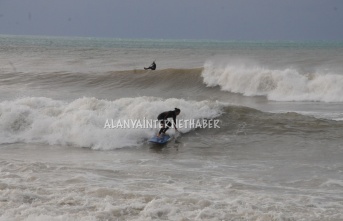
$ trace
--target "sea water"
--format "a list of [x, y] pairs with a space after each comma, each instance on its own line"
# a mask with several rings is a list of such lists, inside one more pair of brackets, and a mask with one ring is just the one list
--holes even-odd
[[[343, 111], [343, 42], [233, 42], [174, 40], [76, 38], [19, 36], [1, 35], [0, 43], [0, 220], [232, 220], [343, 220]], [[158, 132], [156, 128], [105, 128], [107, 119], [116, 121], [149, 119], [155, 120], [160, 112], [181, 108], [180, 120], [219, 120], [219, 128], [202, 127], [180, 128], [181, 136], [171, 129], [167, 132], [177, 138], [162, 146], [149, 144], [148, 139]], [[158, 70], [142, 70], [155, 60]]]

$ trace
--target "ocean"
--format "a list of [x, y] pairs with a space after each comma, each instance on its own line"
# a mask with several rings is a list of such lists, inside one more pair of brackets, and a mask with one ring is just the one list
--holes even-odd
[[[343, 42], [263, 42], [127, 39], [18, 36], [0, 35], [0, 221], [30, 221], [164, 220], [319, 220], [343, 220]], [[174, 137], [167, 145], [153, 145], [147, 140], [158, 132], [158, 128], [138, 127], [106, 127], [106, 122], [118, 122], [128, 120], [156, 120], [159, 113], [175, 109], [182, 109], [177, 120], [217, 121], [219, 127], [214, 128], [204, 124], [188, 127], [177, 125], [181, 134], [170, 128], [167, 133]], [[143, 70], [156, 60], [157, 70]]]

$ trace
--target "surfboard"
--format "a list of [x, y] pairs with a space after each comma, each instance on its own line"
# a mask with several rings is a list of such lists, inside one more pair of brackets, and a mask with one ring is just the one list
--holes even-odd
[[168, 142], [171, 138], [169, 135], [165, 134], [164, 136], [158, 137], [156, 135], [149, 140], [149, 142], [159, 144], [164, 144]]

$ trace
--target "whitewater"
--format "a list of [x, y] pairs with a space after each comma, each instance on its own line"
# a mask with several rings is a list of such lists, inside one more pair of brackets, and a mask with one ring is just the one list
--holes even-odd
[[239, 93], [248, 96], [266, 96], [268, 100], [279, 101], [312, 101], [335, 102], [343, 102], [342, 93], [343, 95], [343, 75], [334, 73], [318, 72], [311, 72], [302, 74], [298, 70], [290, 68], [280, 70], [267, 68], [242, 65], [227, 65], [223, 67], [214, 64], [208, 61], [204, 66], [204, 70], [202, 74], [204, 81], [207, 86], [220, 86], [222, 90], [235, 93]]
[[[233, 42], [175, 40], [78, 38], [0, 35], [0, 221], [84, 220], [343, 220], [343, 176], [342, 172], [343, 142], [343, 42]], [[174, 138], [165, 146], [152, 145], [148, 141], [159, 129], [152, 127], [107, 128], [106, 122], [156, 120], [160, 112], [181, 108], [178, 121], [217, 121], [219, 127], [179, 127], [180, 134], [171, 128], [167, 132]], [[155, 60], [158, 68], [154, 71], [142, 69]]]

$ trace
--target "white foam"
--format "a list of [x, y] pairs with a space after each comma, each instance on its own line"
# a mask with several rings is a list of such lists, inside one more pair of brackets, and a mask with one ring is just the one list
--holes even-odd
[[280, 101], [312, 101], [335, 102], [343, 102], [343, 75], [331, 73], [317, 72], [318, 73], [301, 74], [298, 70], [290, 68], [281, 70], [265, 68], [255, 65], [251, 66], [243, 64], [233, 64], [219, 65], [210, 61], [205, 63], [202, 75], [204, 83], [208, 86], [220, 86], [222, 90], [236, 93], [240, 93], [246, 96], [266, 96], [269, 100]]
[[[46, 143], [52, 145], [69, 145], [81, 147], [90, 147], [94, 149], [107, 149], [120, 148], [128, 146], [139, 146], [147, 139], [157, 132], [156, 129], [133, 128], [127, 129], [103, 129], [107, 119], [121, 120], [130, 119], [157, 119], [158, 114], [164, 111], [172, 110], [176, 107], [181, 108], [181, 113], [178, 119], [191, 119], [212, 118], [218, 116], [221, 111], [222, 104], [215, 102], [204, 101], [200, 102], [188, 101], [181, 99], [170, 99], [164, 100], [152, 97], [123, 98], [113, 101], [101, 100], [94, 98], [81, 98], [68, 103], [51, 99], [38, 97], [30, 97], [11, 101], [7, 101], [0, 103], [0, 135], [1, 144], [5, 143], [24, 142], [28, 143], [37, 142]], [[188, 132], [190, 129], [183, 128], [181, 132]], [[170, 129], [169, 134], [175, 131]]]

